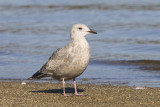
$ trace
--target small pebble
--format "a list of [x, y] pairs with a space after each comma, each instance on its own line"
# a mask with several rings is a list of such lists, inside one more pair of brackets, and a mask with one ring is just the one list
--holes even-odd
[[143, 87], [137, 87], [134, 89], [146, 89]]
[[21, 84], [24, 85], [26, 85], [26, 82], [23, 81]]

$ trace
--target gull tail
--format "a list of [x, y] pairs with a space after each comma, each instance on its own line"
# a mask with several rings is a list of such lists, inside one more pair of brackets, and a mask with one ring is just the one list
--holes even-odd
[[39, 78], [45, 77], [45, 74], [42, 73], [38, 71], [36, 73], [27, 79], [28, 80], [37, 79], [41, 79]]

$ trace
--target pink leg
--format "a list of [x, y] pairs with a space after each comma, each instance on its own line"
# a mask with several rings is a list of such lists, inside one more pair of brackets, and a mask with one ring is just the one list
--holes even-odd
[[77, 92], [76, 81], [74, 77], [73, 81], [75, 90], [75, 95], [80, 96], [85, 95], [87, 94], [78, 94]]
[[66, 95], [65, 92], [65, 84], [64, 77], [62, 81], [63, 87], [63, 94], [64, 96], [68, 96], [70, 95]]

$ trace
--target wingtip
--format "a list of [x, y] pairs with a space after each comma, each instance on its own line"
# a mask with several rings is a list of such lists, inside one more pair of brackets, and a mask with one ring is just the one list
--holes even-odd
[[26, 80], [32, 80], [34, 78], [30, 77]]

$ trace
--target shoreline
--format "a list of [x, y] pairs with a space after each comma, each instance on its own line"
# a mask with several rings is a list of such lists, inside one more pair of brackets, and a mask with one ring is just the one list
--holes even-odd
[[58, 107], [71, 106], [82, 107], [80, 106], [95, 107], [111, 106], [115, 107], [120, 106], [126, 107], [124, 106], [140, 107], [145, 106], [149, 107], [158, 106], [160, 105], [160, 100], [159, 102], [160, 96], [160, 88], [149, 88], [145, 87], [144, 89], [136, 89], [136, 87], [124, 86], [103, 85], [87, 84], [77, 84], [78, 92], [83, 93], [88, 95], [86, 96], [76, 96], [73, 94], [74, 92], [73, 84], [67, 83], [66, 86], [66, 93], [70, 95], [70, 97], [65, 97], [61, 94], [62, 92], [62, 84], [60, 83], [47, 83], [29, 82], [25, 84], [23, 84], [20, 82], [13, 81], [11, 82], [4, 81], [0, 81], [0, 100], [0, 107], [13, 106], [19, 107], [23, 106], [27, 107], [28, 106], [47, 106], [52, 107], [56, 106]]
[[[85, 84], [83, 85], [87, 84], [100, 85], [104, 84], [102, 85], [108, 85], [112, 84], [114, 86], [120, 86], [135, 87], [141, 87], [156, 88], [160, 88], [160, 83], [158, 81], [154, 81], [154, 84], [150, 83], [151, 82], [139, 81], [134, 81], [134, 83], [131, 83], [131, 81], [108, 81], [106, 80], [107, 82], [97, 80], [100, 78], [94, 79], [96, 78], [78, 78], [80, 79], [76, 79], [78, 85], [79, 84]], [[31, 83], [33, 82], [40, 83], [61, 83], [61, 81], [50, 78], [37, 79], [29, 80], [22, 78], [15, 79], [11, 78], [0, 78], [0, 82], [21, 82], [23, 81], [28, 83], [32, 82]], [[65, 82], [68, 83], [72, 84], [73, 82], [72, 80], [69, 80]]]

